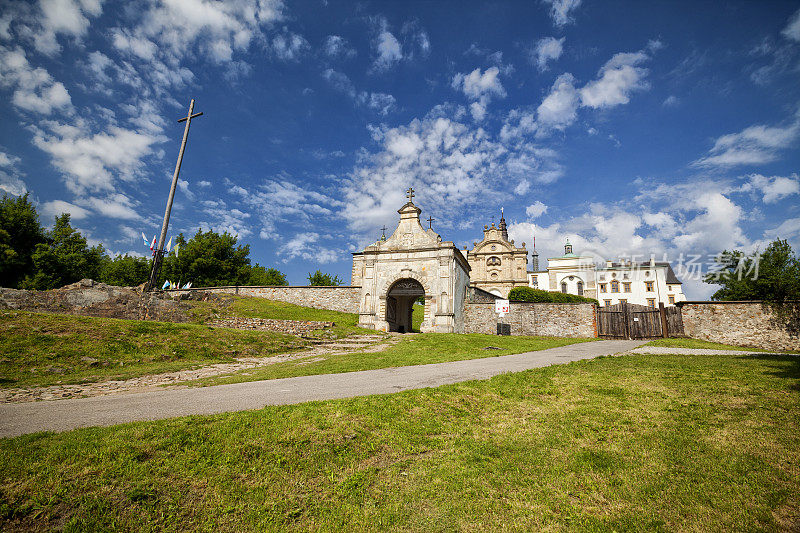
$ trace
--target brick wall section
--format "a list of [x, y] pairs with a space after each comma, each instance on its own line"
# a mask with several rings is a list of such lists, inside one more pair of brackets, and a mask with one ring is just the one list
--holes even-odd
[[197, 290], [215, 293], [224, 293], [258, 297], [285, 302], [308, 307], [352, 313], [358, 313], [360, 288], [355, 286], [233, 286], [222, 287], [194, 288], [188, 290]]
[[[596, 338], [596, 324], [595, 305], [586, 303], [544, 303], [510, 302], [510, 313], [503, 318], [503, 322], [511, 325], [511, 335], [532, 335], [583, 338]], [[465, 333], [474, 333], [497, 334], [497, 319], [494, 303], [468, 303], [465, 306], [464, 318], [465, 322]]]
[[684, 327], [684, 334], [688, 337], [735, 345], [740, 345], [773, 350], [800, 350], [800, 339], [791, 336], [784, 325], [774, 315], [768, 307], [764, 307], [761, 302], [680, 302]]

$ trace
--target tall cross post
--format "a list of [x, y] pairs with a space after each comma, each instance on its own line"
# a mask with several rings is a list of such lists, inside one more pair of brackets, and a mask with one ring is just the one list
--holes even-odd
[[409, 200], [409, 203], [413, 203], [414, 191], [412, 187], [409, 187], [409, 188], [406, 192], [407, 195]]
[[429, 216], [429, 219], [427, 219], [429, 222], [429, 229], [432, 229], [432, 221], [436, 220], [435, 219]]
[[187, 116], [178, 120], [178, 123], [186, 122], [181, 145], [170, 189], [158, 244], [154, 253], [154, 258], [150, 278], [145, 290], [153, 290], [156, 288], [159, 273], [164, 254], [164, 242], [166, 237], [172, 206], [182, 162], [188, 137], [191, 120], [202, 115], [202, 112], [197, 113], [193, 113], [195, 100], [191, 99]]
[[385, 232], [387, 229], [387, 227], [385, 225], [381, 228], [382, 232], [382, 238], [385, 240], [386, 237]]

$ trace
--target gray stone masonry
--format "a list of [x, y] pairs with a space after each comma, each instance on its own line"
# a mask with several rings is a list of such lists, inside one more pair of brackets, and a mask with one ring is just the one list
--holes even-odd
[[687, 337], [734, 345], [750, 346], [763, 349], [780, 350], [800, 350], [800, 338], [791, 335], [785, 323], [776, 317], [770, 308], [758, 301], [751, 302], [680, 302], [684, 327], [684, 333]]
[[[512, 335], [558, 336], [580, 338], [593, 338], [597, 336], [595, 306], [587, 303], [544, 303], [510, 302], [510, 312], [502, 319], [503, 323], [510, 324]], [[494, 303], [466, 303], [464, 313], [465, 321], [464, 332], [469, 333], [496, 334], [498, 318]]]
[[[353, 313], [358, 313], [359, 303], [359, 294], [362, 288], [358, 286], [225, 286], [223, 287], [209, 287], [196, 289], [204, 292], [215, 293], [223, 293], [257, 297], [286, 302], [307, 307]], [[166, 291], [172, 293], [187, 292], [183, 290]], [[194, 291], [194, 288], [187, 291]]]

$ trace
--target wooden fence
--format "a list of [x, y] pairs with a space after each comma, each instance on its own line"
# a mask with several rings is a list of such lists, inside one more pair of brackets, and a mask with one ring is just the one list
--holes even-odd
[[621, 303], [615, 305], [598, 308], [597, 315], [598, 336], [606, 338], [639, 339], [675, 336], [683, 336], [683, 326], [680, 308], [676, 307], [665, 307], [662, 303], [658, 308], [635, 304]]

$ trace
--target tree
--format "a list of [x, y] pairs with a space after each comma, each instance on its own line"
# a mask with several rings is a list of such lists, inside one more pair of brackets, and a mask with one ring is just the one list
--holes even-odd
[[34, 205], [30, 202], [27, 193], [15, 199], [5, 194], [0, 201], [0, 286], [14, 288], [19, 287], [20, 283], [33, 269], [33, 253], [37, 245], [45, 242], [45, 236]]
[[107, 258], [102, 267], [98, 281], [111, 285], [124, 286], [137, 286], [148, 281], [151, 268], [151, 263], [147, 258], [132, 256], [127, 255], [122, 256], [118, 256], [112, 259]]
[[44, 290], [56, 288], [78, 281], [83, 278], [98, 279], [106, 255], [102, 245], [97, 245], [90, 248], [85, 238], [70, 225], [70, 216], [68, 212], [56, 217], [53, 229], [46, 234], [46, 242], [37, 244], [32, 255], [33, 267], [32, 271], [24, 280], [21, 285], [25, 288]]
[[248, 285], [261, 286], [284, 286], [288, 285], [285, 274], [274, 268], [267, 268], [262, 266], [257, 263], [257, 264], [251, 267], [249, 279], [247, 283]]
[[309, 273], [307, 277], [310, 286], [335, 286], [342, 285], [343, 281], [337, 276], [339, 275], [332, 276], [326, 273], [322, 273], [319, 269], [314, 273]]
[[194, 286], [203, 287], [230, 285], [248, 285], [251, 271], [249, 255], [249, 245], [237, 245], [237, 237], [226, 232], [219, 234], [211, 230], [205, 232], [200, 230], [187, 242], [182, 234], [178, 235], [177, 242], [180, 246], [179, 255], [171, 253], [165, 257], [159, 283], [167, 279], [174, 282], [183, 281], [191, 281]]
[[716, 264], [710, 273], [705, 276], [704, 281], [710, 284], [716, 284], [721, 286], [712, 296], [712, 300], [759, 300], [779, 304], [789, 301], [800, 300], [800, 259], [795, 256], [791, 247], [786, 240], [775, 240], [767, 246], [763, 253], [755, 252], [749, 256], [738, 250], [721, 252], [715, 259]]

